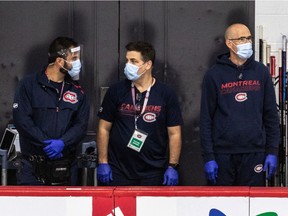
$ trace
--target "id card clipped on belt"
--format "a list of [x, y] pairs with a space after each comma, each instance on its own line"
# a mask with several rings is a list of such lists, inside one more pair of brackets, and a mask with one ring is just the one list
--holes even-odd
[[145, 132], [138, 129], [135, 129], [135, 130], [127, 146], [128, 147], [138, 152], [140, 152], [148, 135], [149, 134]]

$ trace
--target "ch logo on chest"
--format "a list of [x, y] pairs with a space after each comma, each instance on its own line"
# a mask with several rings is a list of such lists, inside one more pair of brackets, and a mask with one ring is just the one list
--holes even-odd
[[75, 92], [67, 91], [66, 91], [63, 96], [63, 101], [74, 104], [78, 102], [77, 95]]
[[248, 93], [243, 92], [241, 93], [239, 93], [235, 95], [235, 100], [238, 102], [243, 102], [247, 100], [248, 99], [247, 94]]
[[155, 113], [147, 112], [149, 113], [145, 113], [143, 116], [143, 120], [148, 123], [150, 123], [156, 121], [156, 114]]

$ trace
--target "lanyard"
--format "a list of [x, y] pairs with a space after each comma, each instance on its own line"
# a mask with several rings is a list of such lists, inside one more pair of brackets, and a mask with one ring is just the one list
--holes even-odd
[[148, 89], [147, 90], [144, 101], [142, 109], [140, 114], [138, 115], [136, 115], [136, 111], [135, 96], [135, 89], [134, 84], [132, 81], [131, 85], [132, 101], [133, 99], [134, 111], [135, 127], [136, 130], [137, 128], [137, 121], [140, 116], [144, 113], [148, 102], [150, 91], [153, 83], [153, 79], [152, 82]]
[[[64, 89], [65, 81], [66, 80], [63, 80], [60, 93], [58, 101], [59, 100], [60, 101], [62, 97]], [[47, 76], [49, 83], [50, 81], [50, 80], [48, 76], [47, 70], [46, 69], [45, 74]], [[59, 95], [59, 91], [58, 88], [55, 88], [55, 85], [54, 87], [56, 90]]]
[[65, 83], [64, 85], [65, 81], [63, 81], [62, 84], [61, 91], [59, 97], [59, 101], [61, 100], [63, 93], [64, 87]]

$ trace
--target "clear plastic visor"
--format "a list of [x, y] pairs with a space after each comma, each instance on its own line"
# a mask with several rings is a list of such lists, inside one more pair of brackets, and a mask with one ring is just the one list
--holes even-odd
[[81, 57], [82, 55], [81, 56], [82, 51], [81, 46], [77, 46], [79, 47], [74, 47], [69, 49], [69, 51], [71, 54], [71, 61], [75, 61], [79, 59], [80, 59], [81, 63], [82, 61]]

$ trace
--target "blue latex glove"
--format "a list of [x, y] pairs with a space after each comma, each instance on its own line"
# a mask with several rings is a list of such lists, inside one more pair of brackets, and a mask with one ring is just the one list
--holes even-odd
[[205, 163], [205, 170], [207, 178], [211, 183], [216, 184], [216, 180], [218, 172], [218, 166], [215, 160], [212, 160]]
[[52, 140], [45, 140], [44, 143], [48, 145], [47, 146], [43, 148], [44, 151], [49, 158], [52, 159], [54, 158], [61, 153], [64, 147], [64, 142], [61, 140], [60, 139], [58, 140], [50, 139]]
[[265, 173], [268, 169], [268, 174], [267, 179], [271, 179], [271, 177], [275, 174], [277, 166], [277, 156], [270, 154], [269, 153], [266, 157], [263, 170]]
[[107, 163], [101, 163], [98, 165], [97, 172], [97, 178], [101, 183], [105, 183], [106, 184], [113, 180], [112, 175], [112, 171], [109, 164]]
[[178, 185], [178, 174], [177, 170], [176, 170], [172, 167], [169, 166], [166, 170], [164, 174], [164, 180], [163, 185], [171, 186]]

